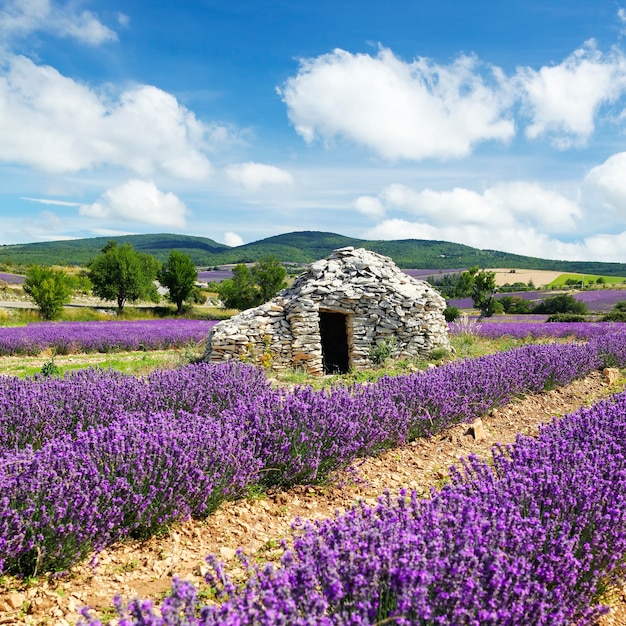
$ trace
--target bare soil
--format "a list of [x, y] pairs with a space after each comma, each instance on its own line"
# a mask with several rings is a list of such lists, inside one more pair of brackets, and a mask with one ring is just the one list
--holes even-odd
[[[211, 552], [227, 563], [230, 573], [236, 578], [244, 576], [234, 552], [240, 546], [252, 561], [276, 560], [281, 556], [280, 539], [289, 537], [291, 526], [296, 518], [315, 519], [329, 518], [346, 510], [360, 500], [373, 504], [385, 492], [397, 493], [401, 488], [414, 489], [426, 495], [432, 486], [439, 487], [446, 480], [449, 467], [471, 453], [487, 458], [494, 443], [512, 443], [519, 433], [535, 435], [540, 425], [623, 389], [625, 380], [609, 383], [599, 372], [562, 388], [526, 397], [494, 411], [482, 419], [484, 438], [479, 437], [480, 429], [459, 425], [427, 440], [422, 439], [374, 458], [365, 459], [357, 467], [358, 481], [350, 471], [341, 473], [327, 486], [299, 487], [284, 491], [277, 491], [223, 504], [208, 520], [186, 522], [173, 526], [166, 535], [143, 542], [130, 542], [113, 546], [97, 555], [97, 565], [80, 564], [63, 578], [43, 577], [27, 582], [5, 578], [0, 585], [0, 624], [66, 626], [77, 623], [80, 607], [90, 605], [103, 618], [112, 618], [111, 601], [116, 592], [126, 599], [135, 597], [150, 598], [157, 603], [169, 589], [173, 574], [188, 579], [202, 587], [207, 569], [205, 558]], [[611, 614], [601, 619], [597, 626], [626, 626], [626, 584], [622, 581], [613, 585], [603, 602], [611, 606]]]
[[496, 268], [492, 270], [495, 274], [496, 285], [500, 286], [508, 283], [512, 284], [516, 282], [528, 283], [531, 279], [537, 289], [547, 285], [558, 278], [558, 277], [565, 272], [545, 270], [517, 269], [513, 270], [506, 268]]

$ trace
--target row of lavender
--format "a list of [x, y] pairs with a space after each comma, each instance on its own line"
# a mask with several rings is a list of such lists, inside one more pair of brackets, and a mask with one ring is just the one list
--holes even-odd
[[164, 349], [183, 346], [190, 342], [199, 342], [205, 339], [210, 329], [217, 321], [181, 319], [165, 319], [161, 320], [117, 321], [63, 322], [43, 322], [14, 327], [0, 327], [0, 355], [15, 355], [20, 354], [37, 355], [49, 348], [58, 354], [66, 354], [76, 352], [107, 352], [127, 350]]
[[451, 333], [456, 334], [467, 332], [488, 338], [494, 339], [506, 336], [518, 339], [568, 338], [573, 338], [586, 341], [594, 337], [609, 336], [617, 332], [622, 332], [626, 327], [626, 323], [620, 322], [555, 322], [547, 324], [543, 324], [530, 321], [519, 321], [523, 318], [528, 316], [518, 315], [520, 316], [507, 316], [503, 320], [495, 317], [478, 322], [474, 320], [451, 322], [449, 326]]
[[146, 536], [176, 519], [207, 516], [223, 498], [235, 497], [252, 484], [276, 486], [315, 481], [352, 461], [459, 422], [471, 420], [512, 397], [566, 383], [606, 364], [626, 364], [626, 332], [592, 339], [588, 344], [531, 345], [473, 360], [459, 361], [420, 374], [379, 380], [376, 384], [316, 392], [306, 386], [289, 391], [271, 388], [260, 370], [241, 364], [199, 364], [172, 371], [158, 371], [143, 380], [106, 370], [85, 370], [61, 379], [0, 378], [0, 571], [25, 574], [46, 570], [63, 570], [89, 553], [126, 536]]
[[[494, 450], [492, 465], [471, 457], [453, 472], [453, 482], [425, 501], [415, 496], [381, 499], [375, 508], [360, 506], [335, 520], [303, 525], [296, 534], [293, 549], [284, 554], [280, 567], [250, 568], [251, 578], [245, 586], [237, 589], [214, 558], [209, 559], [217, 573], [209, 579], [222, 596], [223, 604], [201, 607], [194, 585], [174, 578], [171, 596], [164, 601], [160, 615], [149, 603], [134, 599], [127, 607], [116, 601], [122, 626], [191, 626], [364, 625], [369, 624], [499, 626], [503, 625], [564, 626], [593, 624], [606, 609], [598, 604], [597, 595], [626, 554], [626, 393], [582, 410], [544, 427], [537, 439], [519, 436], [514, 447]], [[101, 626], [86, 610], [84, 614], [90, 626]]]

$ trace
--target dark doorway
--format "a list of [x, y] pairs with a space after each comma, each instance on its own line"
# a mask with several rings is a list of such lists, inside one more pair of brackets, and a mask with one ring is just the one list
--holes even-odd
[[349, 368], [349, 356], [346, 325], [346, 317], [343, 313], [325, 312], [320, 312], [320, 331], [324, 371], [325, 374], [347, 373]]

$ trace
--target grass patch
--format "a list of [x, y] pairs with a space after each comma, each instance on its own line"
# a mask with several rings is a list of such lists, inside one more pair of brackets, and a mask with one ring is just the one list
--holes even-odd
[[[124, 373], [139, 376], [146, 375], [157, 369], [172, 369], [186, 364], [201, 357], [201, 351], [186, 347], [176, 349], [111, 353], [82, 353], [63, 356], [40, 355], [31, 357], [14, 356], [0, 357], [0, 375], [15, 376], [22, 378], [39, 374], [52, 373], [56, 375], [63, 375], [67, 372], [71, 372], [92, 367], [111, 368]], [[50, 372], [49, 363], [54, 363], [54, 372]]]
[[[626, 283], [626, 277], [622, 277], [599, 275], [586, 274], [564, 273], [547, 285], [548, 288], [579, 287], [587, 286], [598, 283], [598, 279], [601, 278], [601, 283], [609, 285], [614, 285]], [[571, 284], [571, 281], [575, 281], [580, 284]]]

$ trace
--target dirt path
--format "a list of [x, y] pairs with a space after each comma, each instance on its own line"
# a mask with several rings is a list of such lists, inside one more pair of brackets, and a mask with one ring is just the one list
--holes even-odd
[[[111, 598], [118, 592], [126, 599], [136, 597], [158, 599], [170, 588], [171, 577], [175, 574], [193, 581], [201, 586], [206, 569], [204, 559], [211, 552], [228, 564], [233, 576], [243, 575], [234, 553], [241, 546], [247, 555], [260, 561], [275, 560], [280, 556], [279, 539], [289, 536], [292, 523], [296, 518], [323, 519], [345, 510], [360, 500], [373, 504], [387, 489], [393, 493], [404, 487], [427, 493], [432, 485], [439, 486], [447, 475], [447, 468], [471, 453], [487, 458], [494, 443], [512, 443], [518, 433], [535, 435], [539, 425], [623, 389], [623, 382], [609, 385], [598, 372], [563, 388], [527, 397], [494, 411], [483, 419], [485, 439], [477, 440], [465, 424], [456, 426], [428, 440], [419, 440], [378, 457], [364, 460], [357, 469], [362, 481], [351, 481], [349, 473], [338, 477], [333, 487], [305, 487], [265, 494], [261, 497], [226, 503], [207, 520], [176, 525], [166, 536], [112, 547], [99, 554], [96, 569], [84, 564], [74, 568], [69, 577], [59, 580], [42, 578], [26, 586], [14, 580], [5, 580], [0, 589], [0, 624], [66, 626], [77, 623], [79, 607], [88, 605], [99, 611], [102, 617], [110, 617]], [[615, 588], [608, 600], [614, 607], [611, 615], [600, 622], [601, 626], [626, 625], [626, 588]]]

